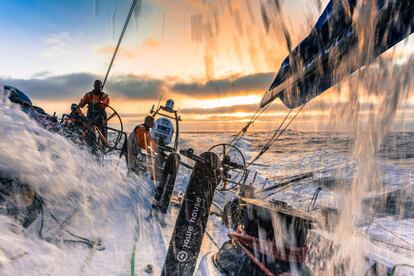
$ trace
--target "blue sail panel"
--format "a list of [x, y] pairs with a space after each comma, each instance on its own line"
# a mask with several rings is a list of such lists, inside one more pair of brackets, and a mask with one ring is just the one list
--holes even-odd
[[[325, 91], [369, 62], [369, 60], [361, 60], [354, 64], [347, 64], [347, 70], [338, 73], [336, 69], [353, 49], [357, 48], [358, 36], [353, 26], [352, 17], [356, 4], [356, 0], [330, 1], [310, 33], [292, 52], [290, 56], [285, 59], [275, 79], [262, 99], [260, 106], [265, 106], [279, 97], [286, 106], [292, 108], [302, 105]], [[375, 29], [373, 57], [376, 57], [410, 35], [414, 30], [414, 0], [377, 0], [377, 17]]]

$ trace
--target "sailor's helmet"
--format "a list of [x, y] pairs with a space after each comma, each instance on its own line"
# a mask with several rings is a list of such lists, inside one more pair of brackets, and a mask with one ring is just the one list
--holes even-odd
[[165, 107], [168, 111], [172, 111], [174, 107], [174, 101], [172, 99], [168, 99], [166, 103]]

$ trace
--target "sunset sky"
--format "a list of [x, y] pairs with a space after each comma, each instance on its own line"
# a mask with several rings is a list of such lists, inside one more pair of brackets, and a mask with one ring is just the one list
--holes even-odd
[[[294, 46], [306, 36], [328, 1], [310, 0], [283, 1], [281, 18], [274, 19], [267, 30], [264, 25], [260, 9], [271, 9], [269, 1], [242, 0], [145, 0], [136, 9], [105, 88], [111, 99], [111, 104], [121, 115], [128, 128], [141, 122], [153, 104], [172, 98], [180, 109], [184, 131], [234, 131], [240, 129], [255, 111], [263, 94], [270, 85], [282, 61], [288, 52], [280, 22], [286, 25]], [[70, 104], [78, 101], [85, 92], [92, 90], [93, 79], [103, 79], [132, 0], [18, 0], [0, 0], [0, 84], [13, 85], [30, 95], [34, 102], [50, 113], [56, 112], [60, 114], [69, 111]], [[329, 115], [330, 103], [338, 103], [337, 93], [328, 91], [321, 99], [308, 106], [294, 127], [308, 129], [319, 129], [319, 122]], [[259, 130], [272, 130], [289, 110], [277, 101], [255, 126]], [[414, 101], [409, 99], [403, 115], [396, 124], [402, 127], [414, 123], [414, 114], [409, 107]], [[413, 38], [409, 39], [396, 47], [405, 59], [413, 53]]]

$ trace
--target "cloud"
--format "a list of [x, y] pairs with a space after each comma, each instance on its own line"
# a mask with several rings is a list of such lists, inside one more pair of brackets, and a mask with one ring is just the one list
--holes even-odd
[[[259, 73], [243, 76], [233, 76], [226, 78], [215, 79], [205, 82], [185, 82], [180, 79], [172, 77], [160, 78], [154, 78], [149, 76], [135, 75], [112, 75], [105, 88], [112, 98], [116, 98], [137, 100], [141, 99], [146, 100], [158, 100], [162, 95], [169, 94], [174, 94], [178, 96], [185, 96], [196, 99], [217, 98], [222, 98], [228, 96], [256, 94], [266, 90], [274, 77], [274, 73]], [[35, 100], [76, 100], [83, 96], [85, 92], [92, 90], [93, 80], [103, 77], [88, 73], [78, 73], [54, 76], [50, 76], [48, 72], [41, 72], [29, 79], [0, 78], [0, 83], [14, 86], [25, 92]], [[252, 105], [233, 105], [216, 111], [221, 113], [232, 112], [248, 112], [252, 110]], [[332, 106], [332, 102], [320, 98], [311, 102], [314, 109], [326, 109]], [[411, 93], [414, 87], [414, 69], [407, 67], [410, 72], [405, 72], [405, 80], [410, 83], [405, 85], [411, 86]], [[215, 110], [207, 109], [191, 108], [184, 111], [190, 113], [207, 113]], [[387, 87], [386, 83], [393, 74], [389, 74], [388, 78], [375, 78], [379, 87]], [[372, 74], [376, 72], [377, 68], [373, 67], [368, 73]]]
[[[146, 76], [128, 75], [116, 75], [111, 77], [106, 86], [105, 90], [110, 92], [112, 97], [120, 97], [130, 99], [140, 99], [157, 100], [161, 96], [168, 92], [200, 98], [205, 98], [215, 96], [221, 97], [232, 95], [236, 92], [248, 95], [257, 90], [265, 90], [269, 84], [273, 74], [271, 73], [261, 73], [239, 77], [224, 78], [216, 80], [212, 80], [205, 83], [198, 82], [185, 83], [175, 78], [158, 79]], [[14, 86], [26, 92], [35, 99], [48, 100], [78, 99], [87, 91], [91, 90], [93, 81], [100, 78], [99, 76], [87, 73], [76, 73], [56, 76], [49, 76], [46, 74], [39, 74], [39, 78], [24, 79], [0, 78], [0, 83]]]
[[[220, 107], [212, 108], [184, 108], [180, 110], [180, 113], [185, 114], [210, 115], [218, 115], [238, 113], [246, 113], [246, 118], [250, 118], [258, 109], [258, 104], [248, 104], [244, 105], [236, 105]], [[338, 103], [334, 104], [330, 103], [324, 103], [324, 101], [313, 104], [309, 109], [303, 111], [303, 113], [310, 111], [314, 113], [316, 111], [320, 112], [324, 111], [328, 111], [334, 108], [336, 109], [349, 107], [346, 103]], [[271, 116], [275, 116], [276, 113], [282, 116], [286, 115], [288, 111], [281, 102], [275, 101], [271, 108], [265, 111], [262, 116], [266, 116], [266, 114], [271, 114]], [[374, 105], [366, 103], [367, 104], [360, 104], [360, 110], [371, 110]]]
[[[41, 78], [25, 79], [14, 79], [8, 78], [0, 79], [0, 83], [17, 87], [28, 94], [31, 98], [42, 100], [77, 100], [81, 98], [85, 92], [92, 90], [93, 80], [101, 78], [95, 75], [86, 73], [71, 74]], [[122, 97], [132, 99], [157, 99], [166, 91], [166, 85], [163, 80], [153, 79], [146, 77], [127, 75], [122, 76], [113, 76], [104, 90], [110, 91], [110, 97]]]
[[97, 78], [91, 74], [81, 73], [76, 74], [72, 74], [42, 78], [24, 79], [0, 79], [0, 83], [14, 86], [25, 92], [32, 98], [46, 100], [55, 100], [79, 98], [84, 94], [86, 88], [92, 87], [93, 80]]
[[[118, 49], [117, 58], [127, 60], [136, 59], [139, 55], [139, 54], [146, 50], [152, 50], [160, 47], [162, 43], [158, 40], [153, 38], [146, 38], [146, 39], [142, 41], [139, 45], [133, 46], [129, 46], [121, 47]], [[111, 55], [113, 54], [115, 50], [115, 46], [111, 45], [107, 45], [101, 47], [95, 48], [95, 52], [99, 54]]]
[[61, 55], [69, 49], [72, 42], [72, 39], [68, 32], [60, 32], [58, 33], [52, 34], [44, 38], [42, 42], [45, 46], [45, 48], [41, 53], [41, 57], [48, 58], [52, 58]]
[[[136, 57], [136, 53], [132, 50], [128, 48], [122, 47], [121, 46], [118, 50], [117, 57], [123, 59], [132, 59]], [[98, 53], [102, 54], [111, 55], [114, 53], [115, 49], [115, 47], [113, 46], [106, 46], [98, 48], [95, 51]]]
[[42, 71], [35, 73], [30, 76], [33, 78], [42, 78], [52, 75], [51, 72], [47, 71]]
[[203, 115], [208, 114], [206, 115], [215, 114], [221, 114], [239, 112], [253, 113], [257, 110], [258, 106], [257, 104], [250, 104], [248, 105], [236, 105], [223, 107], [209, 108], [184, 108], [180, 110], [180, 113], [189, 114], [198, 114]]
[[152, 38], [148, 38], [144, 40], [140, 46], [141, 47], [143, 47], [153, 49], [157, 48], [161, 46], [161, 42], [159, 40]]
[[131, 75], [121, 76], [113, 78], [107, 87], [108, 91], [114, 91], [119, 95], [131, 99], [157, 99], [166, 92], [167, 92], [168, 88], [166, 83], [164, 80], [148, 78], [149, 77], [142, 77]]
[[171, 86], [171, 90], [177, 93], [192, 96], [208, 97], [215, 96], [222, 96], [228, 94], [233, 94], [236, 92], [244, 94], [250, 94], [254, 91], [265, 91], [268, 87], [274, 77], [274, 73], [258, 73], [250, 75], [238, 77], [234, 77], [211, 80], [204, 83], [196, 82], [182, 82], [176, 83]]

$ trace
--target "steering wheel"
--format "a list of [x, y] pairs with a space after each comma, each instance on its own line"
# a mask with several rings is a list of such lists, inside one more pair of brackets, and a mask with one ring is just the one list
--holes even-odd
[[[106, 129], [106, 136], [97, 125], [92, 123], [91, 128], [92, 126], [94, 131], [96, 135], [96, 143], [102, 150], [106, 154], [112, 151], [117, 149], [117, 147], [121, 140], [124, 133], [123, 130], [123, 124], [122, 120], [120, 116], [115, 109], [108, 105], [106, 107], [106, 111], [110, 110], [111, 115], [107, 116], [106, 123], [105, 131]], [[109, 124], [120, 127], [120, 130], [113, 127], [109, 127]], [[91, 121], [93, 122], [98, 118], [96, 117]]]
[[246, 174], [246, 164], [245, 157], [239, 149], [233, 145], [229, 144], [217, 144], [208, 150], [217, 154], [221, 160], [221, 174], [220, 181], [216, 189], [220, 191], [227, 191], [233, 189], [243, 182]]

